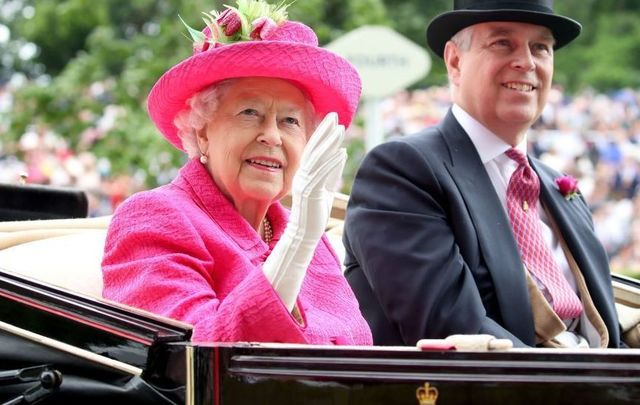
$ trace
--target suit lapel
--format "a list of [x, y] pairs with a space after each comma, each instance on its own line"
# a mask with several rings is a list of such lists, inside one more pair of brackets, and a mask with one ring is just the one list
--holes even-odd
[[592, 227], [592, 222], [588, 208], [579, 196], [571, 200], [566, 200], [555, 186], [555, 178], [558, 174], [543, 165], [535, 159], [530, 159], [531, 166], [537, 173], [540, 179], [541, 187], [540, 198], [549, 213], [557, 224], [560, 232], [584, 277], [590, 295], [599, 313], [609, 330], [610, 342], [617, 344], [619, 339], [618, 328], [613, 296], [607, 255], [594, 233]]
[[[540, 162], [535, 159], [529, 159], [532, 167], [537, 174], [540, 180], [540, 199], [547, 209], [557, 222], [569, 246], [575, 246], [578, 241], [574, 237], [576, 233], [584, 234], [585, 232], [590, 233], [588, 212], [584, 212], [579, 206], [580, 202], [577, 198], [570, 200], [566, 200], [556, 187], [553, 173], [543, 167]], [[570, 228], [572, 232], [565, 232]]]
[[443, 123], [444, 139], [448, 146], [451, 160], [443, 162], [461, 193], [475, 227], [484, 260], [493, 280], [496, 295], [504, 324], [511, 332], [527, 344], [534, 344], [534, 333], [533, 322], [523, 266], [515, 239], [512, 234], [510, 223], [476, 150], [468, 136], [449, 111]]

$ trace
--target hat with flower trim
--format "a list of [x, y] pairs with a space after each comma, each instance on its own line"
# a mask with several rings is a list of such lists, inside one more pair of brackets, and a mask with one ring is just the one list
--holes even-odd
[[203, 13], [206, 26], [201, 32], [186, 26], [193, 40], [193, 54], [164, 73], [150, 91], [147, 102], [149, 115], [156, 126], [170, 143], [179, 149], [184, 151], [174, 120], [177, 114], [188, 106], [187, 102], [194, 94], [219, 81], [232, 78], [253, 77], [279, 78], [290, 81], [302, 89], [320, 117], [335, 111], [339, 118], [339, 123], [347, 127], [353, 119], [361, 93], [361, 79], [355, 67], [343, 57], [319, 47], [317, 37], [311, 28], [299, 22], [289, 21], [285, 4], [271, 5], [262, 0], [237, 0], [237, 7], [228, 6], [221, 12]]

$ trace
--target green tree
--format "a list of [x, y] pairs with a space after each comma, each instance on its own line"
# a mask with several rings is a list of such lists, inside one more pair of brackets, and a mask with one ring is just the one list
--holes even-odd
[[[146, 96], [154, 81], [172, 65], [187, 56], [191, 50], [188, 40], [182, 35], [184, 28], [177, 18], [178, 12], [199, 17], [200, 10], [206, 10], [204, 2], [194, 1], [183, 7], [180, 1], [137, 0], [133, 1], [103, 1], [67, 0], [63, 1], [38, 1], [34, 18], [18, 18], [12, 26], [19, 35], [37, 44], [41, 51], [35, 61], [46, 67], [45, 72], [53, 78], [45, 85], [34, 82], [17, 92], [9, 135], [16, 141], [32, 124], [45, 125], [63, 136], [76, 151], [89, 148], [97, 155], [110, 158], [114, 172], [132, 172], [137, 168], [144, 168], [148, 173], [148, 185], [155, 185], [156, 177], [149, 167], [159, 172], [179, 165], [183, 155], [168, 146], [149, 121], [145, 111]], [[87, 132], [96, 127], [108, 106], [120, 106], [117, 123], [106, 132], [98, 134], [98, 140], [87, 139]], [[92, 89], [97, 85], [103, 88], [102, 94], [96, 94]], [[52, 30], [51, 26], [64, 28]]]
[[428, 1], [416, 0], [408, 0], [402, 1], [386, 0], [385, 2], [392, 28], [411, 40], [429, 51], [432, 62], [431, 70], [427, 77], [412, 86], [415, 88], [433, 85], [441, 85], [447, 82], [446, 70], [443, 61], [431, 51], [426, 44], [426, 28], [428, 24], [434, 17], [443, 12], [449, 11], [453, 2], [450, 0], [432, 0]]
[[[22, 89], [16, 96], [16, 107], [13, 113], [10, 135], [16, 141], [32, 124], [46, 125], [65, 137], [75, 150], [89, 148], [99, 156], [108, 157], [112, 163], [114, 172], [131, 172], [137, 168], [148, 170], [148, 186], [156, 185], [158, 173], [180, 165], [183, 156], [168, 145], [150, 122], [145, 111], [145, 98], [154, 82], [173, 65], [188, 56], [191, 51], [191, 42], [185, 37], [186, 32], [178, 18], [179, 13], [192, 27], [202, 26], [201, 11], [222, 8], [222, 1], [192, 1], [187, 4], [178, 0], [120, 0], [100, 1], [78, 0], [41, 0], [36, 2], [24, 1], [36, 7], [33, 18], [18, 17], [11, 26], [19, 36], [37, 44], [40, 50], [36, 61], [52, 79], [45, 85], [34, 83]], [[318, 32], [321, 43], [329, 42], [351, 29], [362, 24], [388, 24], [384, 5], [381, 0], [366, 0], [336, 1], [307, 0], [298, 2], [291, 9], [291, 19], [305, 21]], [[108, 106], [120, 106], [117, 123], [105, 133], [99, 133], [96, 142], [87, 133], [95, 128]], [[102, 88], [102, 94], [95, 95], [95, 86]]]

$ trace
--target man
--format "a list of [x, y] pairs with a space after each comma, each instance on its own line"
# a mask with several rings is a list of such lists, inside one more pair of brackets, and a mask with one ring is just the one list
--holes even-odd
[[[576, 347], [618, 347], [621, 343], [606, 253], [595, 236], [590, 212], [583, 198], [572, 188], [560, 190], [554, 181], [562, 176], [526, 154], [527, 132], [542, 112], [552, 81], [554, 51], [579, 36], [581, 24], [553, 12], [551, 0], [455, 0], [454, 10], [435, 17], [427, 29], [427, 43], [446, 63], [454, 105], [440, 124], [415, 135], [393, 140], [374, 148], [365, 158], [354, 183], [345, 223], [346, 273], [378, 345], [412, 345], [422, 338], [442, 338], [452, 334], [488, 334], [512, 340], [515, 346]], [[567, 175], [562, 181], [572, 183]]]

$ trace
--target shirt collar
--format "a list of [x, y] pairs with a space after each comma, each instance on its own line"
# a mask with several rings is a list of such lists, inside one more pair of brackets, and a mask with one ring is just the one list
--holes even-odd
[[[457, 104], [453, 104], [452, 109], [453, 115], [468, 135], [475, 147], [483, 164], [485, 164], [499, 156], [503, 155], [511, 146], [506, 143], [495, 134], [470, 115]], [[515, 147], [526, 155], [527, 138], [525, 137], [522, 142]]]

